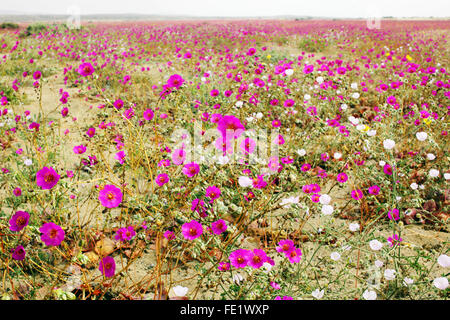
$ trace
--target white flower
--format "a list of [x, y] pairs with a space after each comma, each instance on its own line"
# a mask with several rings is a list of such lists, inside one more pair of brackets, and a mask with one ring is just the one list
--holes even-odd
[[296, 197], [292, 196], [293, 197], [286, 198], [281, 201], [280, 205], [281, 205], [285, 208], [287, 208], [291, 206], [291, 204], [295, 204], [299, 203], [299, 196]]
[[32, 160], [30, 159], [26, 159], [25, 161], [24, 159], [24, 164], [27, 166], [31, 166], [32, 164]]
[[413, 279], [406, 277], [405, 277], [403, 281], [404, 286], [406, 286], [410, 285], [414, 283]]
[[289, 69], [285, 70], [285, 72], [287, 76], [291, 76], [294, 72], [294, 70], [292, 69]]
[[297, 150], [297, 154], [301, 156], [304, 156], [306, 153], [307, 152], [303, 149], [299, 149], [301, 150]]
[[318, 83], [322, 83], [324, 80], [325, 79], [321, 76], [320, 76], [316, 78], [316, 80]]
[[342, 154], [338, 152], [335, 152], [333, 156], [335, 160], [336, 159], [337, 160], [341, 158], [342, 156]]
[[264, 268], [263, 271], [263, 272], [268, 273], [270, 272], [273, 266], [270, 263], [266, 262], [265, 262], [262, 267]]
[[319, 197], [319, 202], [324, 205], [328, 205], [330, 203], [331, 199], [330, 195], [324, 194]]
[[219, 156], [217, 160], [218, 164], [223, 165], [227, 164], [230, 160], [227, 156]]
[[250, 178], [246, 176], [240, 176], [238, 180], [239, 185], [244, 188], [249, 187], [253, 185], [253, 180]]
[[433, 284], [435, 287], [441, 290], [445, 290], [448, 286], [448, 282], [447, 278], [443, 277], [439, 277], [439, 278], [434, 279]]
[[429, 176], [435, 178], [433, 177], [438, 177], [439, 175], [439, 171], [436, 169], [431, 169], [429, 172]]
[[427, 133], [425, 132], [417, 132], [416, 134], [416, 138], [420, 141], [425, 141], [427, 138]]
[[395, 142], [394, 141], [390, 139], [387, 139], [383, 141], [383, 145], [385, 149], [389, 150], [394, 148], [395, 144]]
[[335, 261], [338, 261], [341, 257], [341, 255], [337, 252], [333, 252], [330, 254], [330, 258]]
[[256, 115], [257, 120], [258, 119], [261, 119], [263, 116], [264, 115], [260, 112], [259, 111]]
[[312, 97], [308, 94], [305, 94], [304, 97], [305, 100], [310, 100], [311, 98]]
[[380, 163], [379, 164], [380, 166], [384, 166], [386, 163], [386, 162], [382, 160], [378, 162]]
[[181, 286], [177, 286], [173, 288], [173, 290], [176, 296], [181, 297], [187, 296], [186, 295], [189, 289], [186, 287]]
[[357, 125], [359, 123], [359, 119], [354, 117], [355, 116], [349, 116], [348, 119], [353, 125]]
[[411, 183], [410, 187], [412, 187], [410, 188], [414, 190], [418, 189], [418, 184], [414, 182], [412, 183]]
[[431, 161], [435, 159], [435, 155], [430, 153], [427, 154], [427, 159]]
[[313, 297], [317, 299], [321, 299], [324, 295], [324, 290], [320, 290], [319, 292], [319, 289], [317, 289], [315, 290], [311, 293]]
[[235, 106], [239, 108], [240, 107], [243, 105], [243, 101], [237, 101], [235, 105]]
[[365, 292], [363, 294], [363, 298], [366, 300], [376, 300], [377, 296], [376, 292], [372, 290], [365, 290]]
[[360, 95], [358, 92], [356, 92], [352, 94], [352, 98], [357, 99], [361, 96]]
[[331, 215], [333, 213], [334, 209], [332, 205], [323, 205], [321, 211], [324, 215]]
[[357, 130], [360, 131], [364, 130], [366, 126], [363, 124], [358, 124], [356, 127]]
[[450, 257], [444, 254], [443, 254], [439, 256], [437, 260], [438, 263], [441, 267], [448, 268], [450, 267]]
[[352, 89], [357, 89], [358, 86], [357, 83], [352, 83], [351, 86]]
[[234, 282], [239, 285], [242, 280], [244, 279], [242, 275], [238, 273], [234, 274], [232, 278], [233, 282]]
[[376, 260], [375, 263], [374, 263], [377, 268], [381, 268], [384, 264], [382, 261], [378, 260]]
[[444, 173], [444, 177], [447, 181], [448, 180], [450, 179], [450, 173]]
[[351, 223], [349, 226], [349, 230], [353, 232], [355, 232], [359, 230], [360, 229], [360, 225], [357, 223]]
[[341, 106], [342, 110], [346, 110], [348, 107], [348, 105], [346, 104], [341, 104]]
[[384, 277], [388, 280], [394, 280], [395, 278], [395, 276], [396, 270], [392, 269], [386, 269], [384, 273]]
[[376, 134], [376, 130], [372, 130], [374, 129], [367, 131], [367, 135], [372, 137], [373, 136], [377, 135]]
[[381, 242], [375, 239], [369, 242], [369, 245], [372, 250], [377, 251], [381, 249], [383, 245]]

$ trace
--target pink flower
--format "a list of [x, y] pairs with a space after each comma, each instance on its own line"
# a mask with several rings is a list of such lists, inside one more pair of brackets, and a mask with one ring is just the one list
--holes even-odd
[[99, 200], [104, 207], [111, 208], [118, 207], [122, 201], [123, 197], [123, 195], [121, 189], [113, 185], [105, 185], [105, 186], [99, 193]]
[[229, 258], [232, 266], [236, 268], [245, 268], [248, 264], [250, 258], [250, 254], [248, 250], [244, 249], [237, 249], [230, 254]]
[[388, 175], [392, 175], [393, 174], [393, 170], [391, 166], [389, 164], [385, 164], [383, 168], [384, 173]]
[[396, 234], [395, 233], [392, 237], [388, 237], [387, 240], [390, 244], [391, 248], [392, 247], [399, 244], [399, 243], [403, 241], [403, 239], [401, 238]]
[[261, 267], [267, 260], [267, 256], [265, 252], [263, 250], [259, 249], [255, 249], [251, 252], [249, 252], [249, 254], [248, 265], [255, 269], [257, 269]]
[[55, 224], [51, 222], [43, 224], [39, 230], [42, 234], [41, 237], [41, 241], [42, 241], [48, 246], [59, 246], [64, 239], [65, 237], [65, 233], [63, 229], [58, 225]]
[[86, 152], [86, 147], [83, 145], [77, 145], [79, 146], [75, 146], [73, 149], [73, 152], [76, 154], [82, 154]]
[[152, 109], [148, 109], [144, 111], [143, 116], [145, 120], [149, 121], [153, 119], [154, 115], [154, 113]]
[[133, 226], [129, 226], [126, 228], [119, 228], [116, 232], [115, 239], [122, 242], [129, 241], [136, 235], [136, 233]]
[[222, 135], [223, 139], [229, 138], [233, 138], [237, 139], [245, 130], [245, 128], [242, 124], [239, 119], [232, 115], [225, 115], [219, 120], [218, 124], [217, 129]]
[[24, 260], [26, 253], [23, 246], [19, 245], [14, 249], [12, 251], [12, 258], [15, 260], [19, 261]]
[[203, 232], [203, 227], [198, 221], [194, 220], [190, 221], [192, 222], [184, 223], [182, 226], [182, 233], [185, 239], [189, 240], [193, 240], [201, 236]]
[[175, 233], [173, 231], [167, 230], [163, 235], [167, 240], [171, 240], [175, 239]]
[[216, 199], [220, 197], [221, 191], [218, 187], [214, 186], [209, 186], [206, 190], [206, 197], [210, 198], [212, 203], [215, 199]]
[[60, 178], [60, 177], [54, 169], [50, 167], [44, 167], [36, 173], [36, 181], [37, 185], [41, 187], [43, 189], [51, 189], [56, 185]]
[[214, 234], [218, 235], [226, 231], [227, 230], [227, 226], [225, 221], [221, 219], [219, 219], [211, 224], [211, 228]]
[[286, 255], [291, 263], [299, 263], [301, 259], [302, 254], [301, 249], [297, 248], [295, 248], [295, 249], [286, 254]]
[[180, 75], [176, 74], [175, 74], [171, 76], [170, 77], [167, 82], [167, 85], [170, 87], [174, 87], [178, 89], [181, 87], [184, 82], [184, 80]]
[[380, 187], [378, 185], [374, 185], [368, 188], [368, 190], [369, 194], [374, 195], [378, 195], [380, 190]]
[[243, 140], [240, 145], [241, 150], [246, 154], [253, 153], [255, 149], [256, 145], [256, 143], [253, 139], [249, 138], [247, 138]]
[[390, 220], [394, 220], [396, 221], [400, 219], [399, 210], [395, 208], [389, 211], [388, 212], [388, 217]]
[[125, 152], [122, 150], [118, 152], [115, 155], [115, 159], [119, 161], [120, 164], [124, 164]]
[[348, 179], [348, 175], [347, 177], [346, 173], [342, 172], [343, 173], [339, 173], [336, 178], [338, 182], [343, 183], [345, 183]]
[[185, 175], [191, 178], [199, 173], [199, 166], [197, 163], [193, 162], [186, 164], [182, 170]]
[[220, 262], [218, 268], [221, 271], [226, 271], [230, 269], [230, 264], [226, 262]]
[[160, 186], [162, 186], [167, 183], [168, 183], [170, 179], [169, 180], [169, 176], [165, 173], [161, 174], [159, 174], [156, 179], [156, 183]]
[[11, 218], [9, 221], [10, 226], [10, 230], [16, 232], [20, 231], [27, 226], [29, 221], [30, 215], [28, 212], [24, 211], [17, 211]]
[[22, 194], [22, 190], [18, 187], [13, 190], [13, 194], [17, 197], [21, 195]]
[[356, 200], [359, 200], [363, 198], [363, 194], [361, 190], [359, 189], [355, 190], [354, 189], [351, 193], [352, 198]]
[[95, 134], [96, 131], [95, 128], [92, 127], [88, 129], [86, 133], [91, 139]]
[[115, 272], [116, 265], [114, 260], [111, 256], [107, 256], [102, 259], [99, 264], [99, 270], [106, 278], [110, 278], [114, 276]]
[[87, 63], [82, 63], [78, 68], [78, 72], [81, 76], [85, 77], [93, 74], [95, 70], [91, 64], [86, 62]]
[[182, 149], [176, 149], [172, 154], [172, 160], [175, 165], [182, 165], [185, 160], [186, 156], [186, 152]]
[[278, 242], [278, 246], [276, 247], [276, 251], [280, 253], [284, 253], [286, 254], [290, 252], [295, 249], [295, 246], [293, 241], [291, 240], [281, 240]]

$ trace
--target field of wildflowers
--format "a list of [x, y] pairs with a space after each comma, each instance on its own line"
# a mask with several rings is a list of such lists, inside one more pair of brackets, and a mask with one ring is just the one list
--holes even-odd
[[0, 296], [4, 299], [345, 299], [449, 299], [449, 156], [450, 64], [449, 21], [382, 21], [382, 29], [368, 29], [364, 21], [216, 21], [129, 22], [84, 24], [81, 29], [69, 29], [60, 24], [39, 28], [0, 29]]

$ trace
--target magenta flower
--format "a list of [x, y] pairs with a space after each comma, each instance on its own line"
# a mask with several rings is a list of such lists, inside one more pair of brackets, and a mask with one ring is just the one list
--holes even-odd
[[18, 187], [14, 189], [13, 192], [14, 196], [18, 197], [19, 196], [22, 194], [22, 190]]
[[167, 230], [163, 235], [167, 240], [171, 240], [175, 239], [175, 233], [173, 231]]
[[203, 232], [203, 227], [198, 221], [194, 220], [190, 221], [192, 222], [184, 223], [182, 226], [182, 233], [186, 240], [193, 240], [201, 236]]
[[392, 175], [393, 174], [393, 170], [391, 166], [389, 164], [385, 164], [383, 168], [383, 172], [388, 175]]
[[107, 256], [102, 259], [99, 264], [99, 270], [106, 278], [110, 278], [114, 276], [115, 272], [116, 266], [114, 259], [110, 256]]
[[388, 212], [388, 217], [391, 221], [392, 220], [398, 221], [400, 219], [399, 210], [395, 208], [389, 211]]
[[343, 173], [339, 173], [336, 178], [338, 182], [343, 183], [345, 183], [348, 179], [348, 177], [346, 173], [342, 172]]
[[86, 152], [86, 146], [82, 145], [77, 145], [79, 146], [75, 146], [73, 149], [73, 152], [76, 154], [82, 154]]
[[299, 263], [301, 259], [302, 254], [301, 249], [297, 248], [295, 248], [295, 249], [286, 254], [286, 255], [291, 263]]
[[159, 174], [156, 178], [156, 184], [157, 182], [158, 186], [162, 186], [167, 183], [168, 183], [170, 179], [169, 180], [169, 176], [165, 173], [161, 173], [163, 174]]
[[294, 242], [292, 240], [288, 240], [281, 240], [278, 242], [278, 246], [276, 247], [276, 251], [280, 253], [284, 253], [287, 254], [294, 250], [295, 248]]
[[227, 230], [227, 226], [225, 221], [221, 219], [219, 219], [211, 224], [211, 228], [214, 234], [218, 235], [226, 231]]
[[151, 121], [153, 119], [154, 115], [154, 113], [152, 109], [149, 109], [145, 110], [143, 114], [143, 118], [148, 121]]
[[390, 244], [391, 248], [392, 247], [399, 244], [404, 240], [401, 238], [396, 234], [395, 233], [392, 237], [388, 237], [387, 240]]
[[124, 164], [126, 155], [124, 150], [122, 150], [116, 153], [114, 158], [121, 164]]
[[99, 200], [104, 207], [111, 208], [118, 207], [122, 201], [123, 197], [123, 195], [121, 189], [113, 185], [105, 185], [103, 189], [99, 191]]
[[172, 160], [175, 165], [180, 165], [184, 163], [186, 156], [186, 152], [182, 149], [177, 149], [173, 151], [172, 156]]
[[223, 138], [225, 139], [229, 138], [233, 138], [237, 139], [245, 130], [245, 128], [242, 124], [239, 119], [232, 115], [225, 115], [220, 119], [218, 123], [217, 130], [221, 133]]
[[10, 251], [12, 251], [12, 258], [19, 261], [24, 260], [26, 253], [23, 246], [20, 245]]
[[63, 229], [58, 225], [55, 224], [51, 222], [43, 224], [39, 230], [42, 234], [41, 237], [41, 241], [42, 241], [48, 246], [59, 246], [64, 239], [65, 237], [65, 233]]
[[352, 190], [351, 195], [353, 199], [358, 200], [362, 199], [363, 197], [363, 192], [359, 189], [355, 190]]
[[216, 199], [220, 197], [221, 191], [218, 187], [214, 186], [209, 186], [206, 190], [206, 197], [210, 198], [212, 203], [215, 199]]
[[136, 233], [133, 226], [130, 226], [126, 228], [119, 228], [116, 232], [115, 239], [122, 242], [129, 241], [136, 235]]
[[92, 127], [88, 129], [86, 133], [91, 139], [95, 134], [96, 131], [95, 128]]
[[183, 170], [182, 170], [185, 175], [189, 177], [192, 177], [198, 174], [199, 172], [199, 166], [197, 163], [193, 162], [186, 164], [183, 168]]
[[374, 195], [378, 195], [380, 191], [380, 187], [378, 185], [374, 185], [368, 188], [368, 190], [369, 194]]
[[250, 257], [250, 253], [248, 250], [244, 249], [237, 249], [231, 253], [229, 257], [231, 265], [236, 268], [245, 268], [248, 264]]
[[24, 211], [17, 211], [11, 218], [9, 221], [10, 226], [10, 230], [16, 232], [20, 231], [27, 226], [29, 221], [30, 215], [28, 212]]
[[246, 154], [253, 153], [256, 147], [256, 143], [253, 139], [249, 138], [246, 138], [241, 142], [240, 147], [244, 154]]
[[41, 187], [43, 189], [50, 189], [54, 187], [57, 183], [58, 182], [60, 177], [54, 169], [50, 167], [44, 167], [36, 173], [36, 181], [37, 185]]
[[81, 76], [86, 77], [93, 74], [95, 70], [91, 64], [86, 62], [87, 63], [82, 63], [78, 68], [78, 72]]
[[167, 82], [167, 85], [170, 87], [174, 87], [177, 89], [179, 89], [183, 84], [185, 80], [179, 75], [177, 74], [173, 74], [175, 75], [170, 76]]
[[230, 269], [230, 264], [226, 262], [220, 262], [218, 268], [221, 271], [226, 271]]
[[254, 249], [253, 251], [249, 252], [249, 256], [248, 265], [255, 269], [259, 269], [267, 260], [267, 256], [265, 252], [263, 250], [259, 249]]

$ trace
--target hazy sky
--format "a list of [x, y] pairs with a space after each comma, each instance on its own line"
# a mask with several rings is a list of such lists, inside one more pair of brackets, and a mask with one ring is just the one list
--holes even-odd
[[126, 13], [192, 15], [197, 16], [260, 16], [283, 15], [297, 15], [339, 17], [374, 17], [383, 16], [406, 17], [450, 17], [450, 0], [321, 0], [181, 0], [41, 0], [0, 0], [0, 2], [8, 4], [0, 6], [0, 12], [10, 11], [30, 13], [59, 14], [67, 14], [70, 7], [75, 5], [80, 9], [81, 14], [104, 13]]

